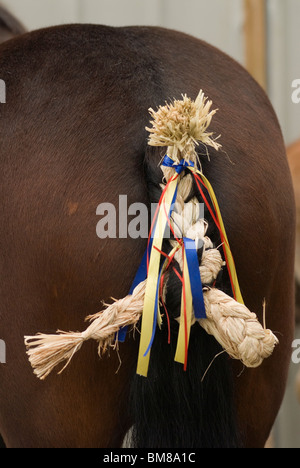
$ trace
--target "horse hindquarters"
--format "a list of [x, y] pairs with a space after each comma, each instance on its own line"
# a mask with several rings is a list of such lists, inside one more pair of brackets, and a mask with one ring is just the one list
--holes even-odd
[[[8, 352], [7, 364], [0, 367], [0, 430], [10, 446], [118, 446], [130, 423], [135, 422], [137, 446], [263, 446], [275, 419], [284, 393], [293, 331], [293, 237], [294, 215], [290, 181], [280, 128], [265, 94], [242, 68], [219, 51], [186, 35], [157, 28], [107, 28], [99, 26], [74, 25], [33, 32], [1, 47], [0, 61], [2, 76], [15, 99], [1, 109], [1, 173], [0, 198], [5, 201], [1, 210], [0, 263], [2, 281], [0, 317]], [[262, 302], [267, 299], [267, 326], [279, 334], [280, 343], [273, 356], [258, 369], [248, 370], [221, 354], [214, 362], [202, 383], [204, 373], [221, 348], [196, 325], [192, 330], [187, 373], [173, 361], [176, 322], [173, 326], [171, 346], [167, 345], [166, 329], [157, 334], [152, 352], [148, 379], [134, 376], [138, 344], [130, 338], [120, 348], [122, 365], [118, 373], [119, 361], [114, 352], [99, 361], [94, 345], [85, 345], [62, 375], [51, 375], [43, 382], [37, 381], [26, 358], [23, 337], [38, 332], [53, 333], [57, 330], [82, 330], [84, 317], [102, 309], [102, 299], [122, 298], [128, 293], [147, 241], [139, 239], [96, 239], [96, 207], [103, 201], [118, 206], [118, 194], [128, 194], [128, 203], [157, 201], [162, 174], [157, 167], [164, 154], [150, 151], [146, 162], [147, 192], [142, 174], [147, 136], [143, 128], [149, 124], [148, 109], [184, 93], [195, 98], [201, 87], [219, 110], [212, 124], [212, 131], [222, 136], [223, 153], [200, 154], [203, 171], [214, 187], [221, 209], [246, 305], [263, 321]], [[178, 308], [177, 283], [175, 277], [167, 300], [174, 319]], [[127, 414], [129, 383], [133, 377], [134, 382], [131, 394], [133, 414]], [[284, 180], [285, 191], [278, 194]]]

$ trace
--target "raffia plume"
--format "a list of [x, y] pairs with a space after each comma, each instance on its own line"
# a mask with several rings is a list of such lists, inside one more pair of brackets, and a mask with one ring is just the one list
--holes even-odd
[[151, 123], [153, 127], [145, 129], [150, 133], [148, 144], [151, 146], [169, 146], [168, 153], [173, 159], [190, 158], [195, 152], [195, 147], [200, 143], [218, 150], [221, 146], [213, 136], [214, 134], [207, 131], [213, 117], [218, 110], [211, 110], [212, 102], [205, 97], [202, 89], [195, 101], [187, 97], [187, 95], [182, 95], [182, 100], [176, 100], [172, 103], [160, 106], [156, 112], [152, 108], [148, 109], [153, 119]]

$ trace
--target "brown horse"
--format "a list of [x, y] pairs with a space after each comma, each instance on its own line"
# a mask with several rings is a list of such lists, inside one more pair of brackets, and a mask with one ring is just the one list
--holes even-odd
[[[242, 67], [218, 50], [192, 37], [165, 29], [145, 27], [116, 28], [88, 25], [73, 25], [50, 28], [27, 34], [1, 45], [0, 62], [1, 77], [7, 85], [7, 103], [1, 106], [0, 154], [1, 174], [0, 264], [1, 278], [0, 332], [7, 348], [7, 363], [0, 366], [0, 430], [7, 447], [119, 447], [130, 426], [136, 427], [136, 445], [142, 447], [264, 447], [283, 399], [289, 366], [294, 324], [294, 285], [293, 281], [295, 212], [292, 184], [281, 132], [274, 112], [264, 92]], [[119, 350], [122, 366], [115, 351], [99, 360], [94, 344], [87, 343], [61, 375], [52, 374], [43, 382], [34, 376], [25, 352], [24, 336], [38, 332], [53, 333], [57, 330], [81, 330], [84, 317], [102, 309], [102, 300], [124, 297], [128, 292], [146, 245], [146, 239], [99, 239], [96, 234], [96, 209], [100, 202], [111, 202], [117, 207], [120, 193], [128, 195], [128, 203], [157, 201], [162, 174], [157, 166], [163, 153], [148, 147], [145, 127], [149, 122], [148, 110], [184, 93], [194, 99], [201, 88], [219, 110], [212, 125], [212, 131], [222, 135], [223, 154], [210, 150], [210, 159], [202, 155], [203, 170], [212, 184], [218, 198], [234, 257], [245, 304], [263, 320], [262, 302], [266, 298], [266, 325], [276, 333], [280, 341], [272, 356], [256, 369], [247, 369], [224, 354], [215, 360], [202, 383], [200, 379], [219, 349], [215, 340], [197, 326], [191, 336], [187, 373], [173, 360], [163, 332], [157, 336], [151, 359], [148, 379], [135, 375], [139, 337], [129, 335]]]

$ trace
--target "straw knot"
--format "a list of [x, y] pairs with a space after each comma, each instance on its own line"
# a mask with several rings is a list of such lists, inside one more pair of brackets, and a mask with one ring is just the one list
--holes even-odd
[[174, 100], [172, 104], [167, 103], [163, 106], [160, 106], [156, 112], [151, 107], [149, 111], [154, 120], [151, 121], [152, 127], [147, 129], [151, 135], [148, 142], [150, 146], [161, 146], [174, 147], [167, 153], [172, 153], [172, 157], [177, 163], [182, 159], [194, 159], [195, 153], [195, 148], [200, 142], [217, 150], [222, 146], [213, 137], [213, 133], [207, 131], [213, 116], [217, 110], [211, 110], [212, 102], [205, 97], [202, 89], [194, 102], [193, 100], [182, 94], [182, 100]]

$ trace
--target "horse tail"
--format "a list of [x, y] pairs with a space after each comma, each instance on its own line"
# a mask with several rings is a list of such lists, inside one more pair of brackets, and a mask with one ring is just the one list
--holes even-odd
[[[241, 443], [235, 411], [232, 371], [230, 360], [214, 337], [207, 333], [196, 322], [191, 328], [188, 352], [188, 362], [186, 370], [174, 358], [179, 326], [175, 318], [180, 316], [181, 293], [181, 282], [173, 270], [169, 272], [165, 304], [170, 320], [170, 327], [164, 320], [161, 330], [157, 330], [152, 348], [147, 378], [135, 374], [131, 388], [130, 408], [134, 423], [131, 442], [135, 448], [229, 448], [240, 447]], [[160, 186], [162, 175], [157, 163], [161, 158], [162, 152], [149, 147], [146, 157], [145, 168], [150, 202], [157, 202], [161, 194]], [[226, 291], [230, 285], [224, 271], [216, 280], [218, 288]], [[215, 244], [219, 245], [220, 239], [209, 221], [209, 236]], [[194, 187], [189, 199], [197, 194], [197, 188]], [[205, 218], [209, 220], [210, 215], [205, 210]]]

